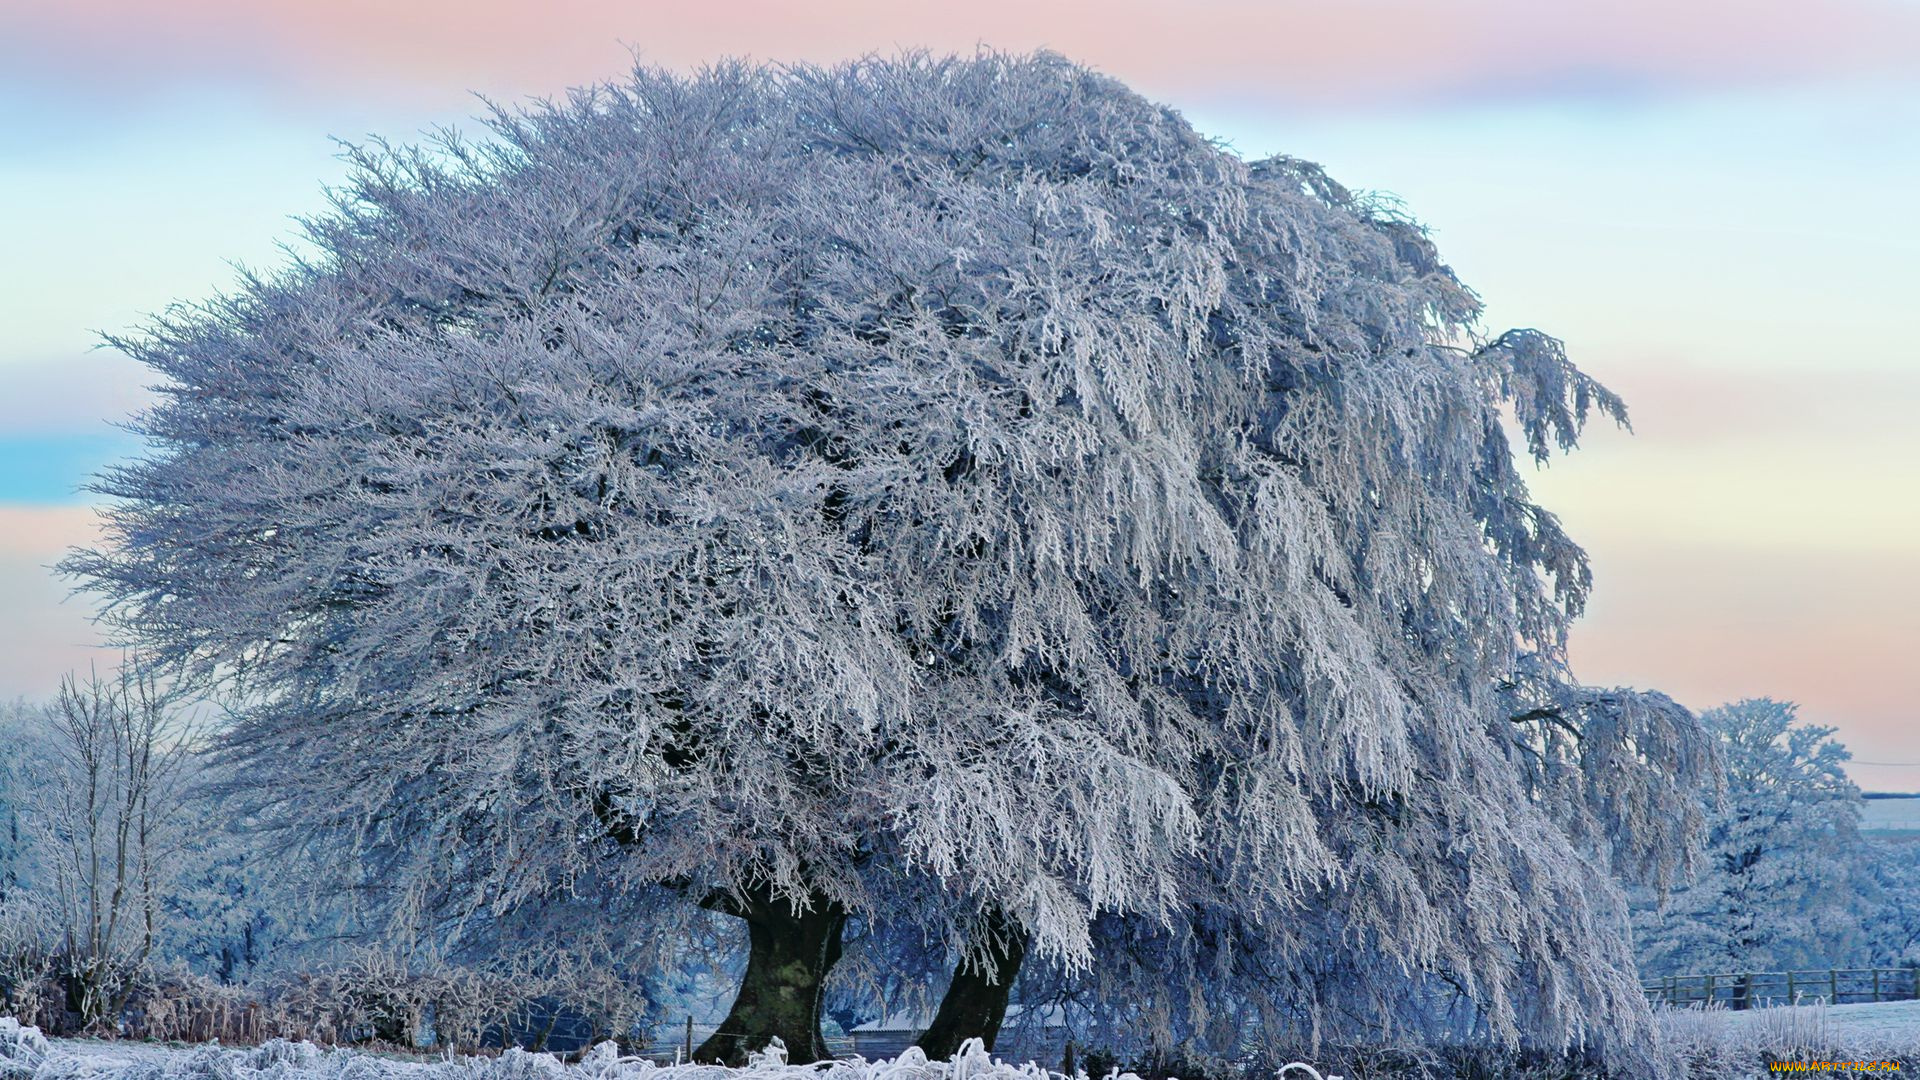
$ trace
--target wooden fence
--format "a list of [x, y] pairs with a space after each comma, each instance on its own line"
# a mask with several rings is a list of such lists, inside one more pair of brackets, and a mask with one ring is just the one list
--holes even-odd
[[1695, 975], [1671, 975], [1643, 982], [1643, 990], [1652, 1002], [1682, 1007], [1712, 1004], [1732, 1009], [1821, 1001], [1828, 1004], [1839, 1004], [1920, 999], [1920, 967], [1894, 968], [1838, 969], [1773, 972], [1744, 972]]

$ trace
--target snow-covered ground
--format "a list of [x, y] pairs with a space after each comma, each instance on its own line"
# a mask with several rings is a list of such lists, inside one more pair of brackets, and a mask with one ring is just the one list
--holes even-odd
[[[406, 1061], [349, 1050], [324, 1050], [311, 1044], [274, 1040], [255, 1048], [229, 1049], [213, 1046], [181, 1048], [147, 1044], [45, 1039], [37, 1029], [20, 1027], [13, 1019], [0, 1018], [0, 1080], [735, 1080], [1049, 1080], [1049, 1074], [1038, 1065], [1013, 1065], [997, 1061], [975, 1047], [951, 1061], [929, 1062], [918, 1049], [910, 1049], [892, 1061], [869, 1062], [857, 1059], [811, 1066], [789, 1066], [777, 1055], [766, 1056], [742, 1071], [704, 1065], [658, 1065], [644, 1058], [621, 1058], [612, 1043], [601, 1044], [576, 1065], [565, 1064], [552, 1055], [510, 1050], [499, 1057]], [[1138, 1080], [1124, 1073], [1120, 1080]]]
[[[612, 1043], [597, 1047], [576, 1065], [550, 1055], [511, 1050], [498, 1057], [409, 1061], [352, 1050], [324, 1050], [311, 1044], [276, 1040], [255, 1048], [183, 1047], [87, 1040], [47, 1040], [37, 1030], [0, 1017], [0, 1080], [1061, 1080], [1038, 1065], [1001, 1063], [974, 1046], [953, 1061], [930, 1062], [915, 1048], [890, 1061], [851, 1060], [793, 1067], [771, 1054], [741, 1071], [703, 1065], [660, 1065], [644, 1058], [621, 1058]], [[1783, 1060], [1920, 1060], [1920, 1000], [1857, 1005], [1786, 1007], [1741, 1012], [1681, 1010], [1661, 1014], [1671, 1045], [1704, 1076], [1765, 1076], [1761, 1053]], [[1138, 1080], [1126, 1073], [1117, 1080]]]
[[1743, 1011], [1684, 1009], [1662, 1014], [1667, 1027], [1686, 1030], [1701, 1029], [1724, 1031], [1728, 1036], [1798, 1033], [1810, 1036], [1823, 1036], [1842, 1041], [1894, 1041], [1920, 1047], [1920, 1000], [1827, 1006], [1818, 1004], [1804, 1006], [1768, 1008]]
[[1734, 1031], [1764, 1028], [1769, 1021], [1768, 1013], [1793, 1012], [1803, 1014], [1806, 1025], [1817, 1027], [1823, 1022], [1832, 1037], [1842, 1040], [1902, 1042], [1920, 1047], [1920, 1000], [1840, 1005], [1836, 1007], [1809, 1006], [1793, 1010], [1758, 1010], [1727, 1014]]
[[1920, 834], [1920, 797], [1897, 797], [1865, 800], [1862, 804], [1860, 831], [1871, 835]]
[[1832, 1006], [1820, 1004], [1734, 1012], [1719, 1008], [1675, 1010], [1660, 1015], [1670, 1048], [1696, 1075], [1714, 1077], [1768, 1076], [1763, 1060], [1803, 1062], [1898, 1062], [1908, 1067], [1920, 1061], [1920, 1000]]

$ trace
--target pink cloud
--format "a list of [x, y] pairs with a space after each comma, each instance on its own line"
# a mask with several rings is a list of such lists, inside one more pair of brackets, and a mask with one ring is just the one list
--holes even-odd
[[147, 387], [162, 380], [149, 369], [117, 351], [105, 350], [80, 357], [0, 365], [0, 434], [11, 436], [76, 433], [105, 434], [151, 404], [155, 396]]
[[42, 697], [54, 692], [63, 673], [97, 663], [103, 671], [111, 669], [119, 654], [100, 647], [101, 634], [91, 621], [95, 607], [84, 597], [68, 597], [71, 583], [55, 576], [47, 569], [73, 546], [96, 544], [99, 537], [96, 511], [85, 507], [0, 506], [0, 607], [7, 615], [0, 623], [0, 697]]
[[[61, 558], [70, 546], [96, 543], [100, 535], [97, 509], [83, 506], [0, 505], [0, 559], [49, 564]], [[39, 576], [49, 576], [43, 569]]]
[[1865, 433], [1906, 431], [1909, 417], [1920, 409], [1920, 367], [1875, 369], [1839, 366], [1799, 369], [1714, 367], [1677, 359], [1631, 359], [1581, 354], [1575, 361], [1626, 398], [1638, 441], [1668, 448], [1731, 440], [1775, 442], [1786, 439], [1814, 447], [1838, 439], [1859, 440]]
[[[1586, 681], [1660, 688], [1695, 709], [1765, 695], [1799, 702], [1805, 721], [1838, 727], [1840, 738], [1863, 760], [1920, 763], [1920, 732], [1914, 724], [1911, 648], [1920, 637], [1920, 580], [1911, 549], [1841, 550], [1825, 547], [1746, 550], [1720, 545], [1685, 546], [1604, 536], [1591, 546], [1598, 584], [1593, 609], [1575, 631], [1572, 651], [1576, 669]], [[1920, 790], [1920, 766], [1896, 769], [1875, 766], [1855, 770], [1856, 779], [1868, 787]]]
[[231, 81], [296, 95], [352, 96], [436, 107], [458, 105], [464, 89], [512, 98], [618, 75], [628, 62], [622, 42], [651, 62], [682, 68], [730, 55], [820, 62], [913, 46], [966, 51], [983, 42], [1004, 49], [1052, 48], [1113, 73], [1158, 96], [1271, 105], [1408, 104], [1439, 97], [1539, 94], [1572, 88], [1641, 90], [1763, 81], [1873, 68], [1902, 69], [1920, 55], [1920, 9], [1883, 0], [1834, 0], [1816, 5], [1790, 0], [1587, 0], [1549, 5], [1525, 0], [1467, 0], [1442, 6], [1415, 0], [1373, 0], [1348, 4], [1247, 0], [1056, 2], [997, 0], [941, 5], [864, 0], [806, 4], [758, 0], [682, 4], [568, 0], [539, 4], [476, 0], [344, 0], [263, 4], [253, 0], [76, 0], [39, 3], [0, 17], [0, 55], [62, 80]]

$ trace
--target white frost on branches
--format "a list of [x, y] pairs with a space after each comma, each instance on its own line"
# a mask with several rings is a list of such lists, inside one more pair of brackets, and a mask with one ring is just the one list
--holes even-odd
[[1651, 974], [1766, 971], [1842, 967], [1874, 962], [1864, 924], [1876, 914], [1873, 852], [1858, 832], [1862, 797], [1842, 767], [1849, 755], [1830, 727], [1798, 722], [1794, 704], [1762, 698], [1740, 701], [1701, 713], [1701, 722], [1722, 740], [1726, 772], [1725, 796], [1711, 809], [1708, 841], [1699, 877], [1636, 915], [1643, 967]]
[[[114, 342], [163, 376], [163, 402], [139, 421], [154, 452], [107, 474], [109, 543], [66, 564], [103, 592], [128, 639], [235, 695], [229, 749], [264, 799], [316, 835], [347, 836], [422, 907], [500, 911], [560, 888], [772, 889], [959, 940], [980, 905], [999, 905], [1063, 971], [1088, 964], [1095, 917], [1120, 916], [1177, 938], [1217, 915], [1271, 967], [1363, 956], [1365, 972], [1444, 975], [1472, 994], [1494, 1032], [1572, 1041], [1645, 1019], [1606, 866], [1620, 837], [1661, 838], [1624, 860], [1659, 876], [1690, 829], [1676, 786], [1705, 761], [1685, 711], [1624, 696], [1571, 708], [1557, 658], [1591, 584], [1584, 555], [1526, 492], [1502, 423], [1506, 407], [1534, 458], [1571, 447], [1592, 412], [1624, 421], [1624, 407], [1536, 331], [1478, 336], [1478, 306], [1415, 225], [1290, 158], [1245, 163], [1116, 83], [1057, 57], [869, 60], [831, 69], [718, 66], [689, 79], [652, 71], [523, 112], [496, 111], [491, 142], [353, 149], [356, 178], [309, 229], [318, 257]], [[1289, 984], [1318, 1016], [1358, 989]], [[1552, 707], [1579, 744], [1517, 713]]]

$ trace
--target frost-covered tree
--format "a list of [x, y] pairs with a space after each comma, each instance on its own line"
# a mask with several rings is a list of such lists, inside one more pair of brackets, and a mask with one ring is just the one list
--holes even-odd
[[113, 676], [66, 677], [53, 701], [44, 708], [48, 772], [39, 778], [27, 802], [32, 834], [42, 865], [40, 888], [52, 906], [68, 1008], [89, 1025], [117, 1017], [133, 984], [129, 976], [145, 965], [161, 941], [165, 895], [177, 866], [182, 826], [178, 813], [186, 754], [185, 733], [168, 694], [148, 670], [124, 668]]
[[850, 915], [894, 927], [957, 964], [932, 1043], [992, 1030], [1022, 959], [1084, 973], [1103, 919], [1177, 935], [1217, 914], [1263, 939], [1263, 962], [1300, 963], [1327, 950], [1458, 980], [1499, 1033], [1578, 1038], [1643, 1016], [1604, 863], [1620, 835], [1652, 836], [1637, 863], [1658, 876], [1686, 836], [1695, 729], [1681, 710], [1572, 707], [1558, 657], [1590, 585], [1584, 554], [1528, 496], [1507, 441], [1504, 409], [1536, 458], [1571, 446], [1593, 410], [1624, 420], [1624, 407], [1537, 332], [1477, 333], [1478, 306], [1413, 223], [1290, 158], [1248, 164], [1112, 81], [1053, 56], [871, 59], [831, 69], [721, 66], [684, 79], [654, 70], [523, 112], [496, 111], [487, 143], [350, 150], [356, 178], [308, 229], [314, 255], [115, 343], [162, 375], [162, 402], [139, 421], [153, 452], [106, 475], [109, 543], [66, 564], [101, 591], [125, 636], [232, 701], [227, 758], [254, 773], [269, 812], [367, 856], [409, 911], [494, 913], [561, 890], [687, 900], [743, 919], [752, 944], [735, 1011], [701, 1056], [732, 1059], [777, 1034], [800, 1061], [819, 1054], [819, 1000]]
[[183, 805], [182, 811], [199, 825], [184, 842], [179, 867], [163, 900], [169, 929], [161, 946], [166, 955], [225, 984], [245, 983], [267, 966], [284, 933], [301, 925], [292, 915], [298, 908], [294, 890], [281, 880], [290, 868], [274, 865], [256, 837], [241, 830], [228, 811], [230, 803], [202, 794]]
[[52, 936], [52, 901], [38, 883], [44, 875], [29, 806], [36, 786], [53, 772], [53, 756], [45, 738], [42, 709], [21, 699], [0, 706], [0, 817], [0, 1015], [34, 1016], [27, 1000], [45, 972]]
[[[1519, 1039], [1544, 1050], [1579, 1042], [1609, 1052], [1631, 1048], [1639, 992], [1625, 950], [1621, 899], [1604, 885], [1608, 868], [1627, 881], [1670, 882], [1689, 868], [1689, 842], [1704, 820], [1695, 793], [1716, 782], [1717, 760], [1688, 712], [1662, 694], [1578, 686], [1538, 655], [1526, 655], [1499, 688], [1504, 739], [1489, 742], [1471, 777], [1417, 785], [1414, 795], [1386, 804], [1332, 805], [1325, 812], [1360, 819], [1367, 847], [1348, 840], [1332, 873], [1306, 886], [1294, 911], [1247, 903], [1247, 870], [1234, 852], [1214, 850], [1190, 875], [1183, 918], [1169, 923], [1105, 916], [1097, 923], [1098, 960], [1091, 973], [1035, 972], [1021, 987], [1029, 1017], [1067, 1015], [1085, 1040], [1143, 1060], [1190, 1060], [1197, 1054], [1258, 1061], [1317, 1038], [1429, 1037]], [[1524, 923], [1522, 938], [1541, 947], [1503, 949], [1472, 924], [1492, 911], [1495, 924]], [[1491, 852], [1474, 834], [1500, 829], [1520, 832]], [[1482, 806], [1504, 807], [1503, 822], [1475, 814]], [[1343, 838], [1339, 822], [1319, 824], [1323, 837]], [[1586, 1016], [1574, 1004], [1583, 999], [1605, 1005]], [[1554, 952], [1588, 940], [1592, 952]], [[1652, 807], [1665, 807], [1664, 821], [1648, 817]]]
[[1764, 698], [1741, 701], [1702, 713], [1701, 721], [1721, 738], [1726, 771], [1725, 798], [1711, 809], [1709, 842], [1698, 878], [1635, 914], [1643, 968], [1650, 973], [1745, 972], [1848, 965], [1866, 960], [1862, 923], [1875, 891], [1869, 849], [1857, 831], [1863, 801], [1842, 767], [1849, 755], [1830, 727], [1798, 722], [1794, 704]]
[[1901, 840], [1873, 840], [1868, 843], [1873, 876], [1877, 889], [1866, 929], [1872, 964], [1920, 967], [1920, 844]]
[[25, 818], [26, 804], [41, 755], [36, 753], [42, 741], [36, 725], [30, 724], [29, 717], [38, 713], [23, 701], [0, 705], [0, 740], [8, 749], [0, 757], [0, 910], [19, 897], [28, 884], [29, 836]]

